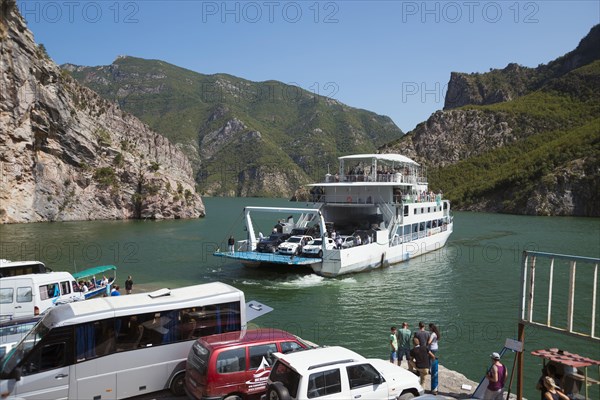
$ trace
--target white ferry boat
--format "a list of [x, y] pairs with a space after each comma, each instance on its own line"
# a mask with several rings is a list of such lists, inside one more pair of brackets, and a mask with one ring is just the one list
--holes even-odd
[[[324, 182], [309, 184], [311, 198], [307, 208], [246, 207], [244, 212], [246, 224], [247, 238], [239, 242], [234, 251], [218, 251], [213, 255], [240, 260], [246, 266], [253, 267], [263, 265], [309, 266], [317, 274], [330, 277], [382, 267], [408, 260], [443, 247], [454, 229], [449, 200], [443, 200], [441, 195], [429, 191], [424, 169], [419, 164], [407, 157], [396, 154], [362, 154], [339, 157], [340, 164], [337, 174], [326, 174]], [[262, 239], [256, 236], [252, 214], [265, 213], [291, 214], [288, 219], [281, 220], [273, 229], [280, 233], [312, 234], [325, 242], [325, 237], [351, 236], [355, 238], [354, 245], [331, 249], [324, 247], [317, 258], [305, 257], [301, 254], [289, 256], [280, 254], [257, 252], [257, 245]]]

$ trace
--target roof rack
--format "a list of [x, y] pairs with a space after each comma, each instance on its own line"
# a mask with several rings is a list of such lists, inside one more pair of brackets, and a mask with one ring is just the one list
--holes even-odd
[[309, 367], [308, 370], [316, 369], [319, 368], [332, 365], [348, 363], [357, 361], [353, 359], [343, 359], [345, 360], [340, 360], [332, 361], [325, 363], [314, 365]]

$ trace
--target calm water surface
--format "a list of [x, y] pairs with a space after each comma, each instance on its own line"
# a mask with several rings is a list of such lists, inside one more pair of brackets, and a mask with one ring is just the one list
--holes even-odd
[[[500, 350], [506, 338], [516, 337], [519, 308], [519, 285], [521, 252], [526, 249], [600, 258], [600, 219], [532, 217], [477, 213], [455, 213], [455, 230], [446, 247], [435, 252], [383, 270], [328, 279], [304, 272], [269, 269], [256, 270], [243, 268], [240, 264], [211, 256], [215, 248], [225, 248], [230, 233], [239, 239], [244, 237], [242, 210], [245, 205], [280, 206], [298, 206], [279, 199], [204, 198], [208, 215], [204, 219], [188, 221], [139, 221], [55, 223], [0, 226], [1, 257], [15, 260], [34, 259], [43, 261], [55, 270], [75, 271], [97, 265], [114, 264], [118, 267], [117, 281], [123, 285], [127, 275], [133, 275], [135, 292], [217, 281], [226, 282], [244, 291], [248, 300], [257, 300], [275, 307], [275, 311], [256, 320], [256, 324], [283, 328], [320, 344], [341, 344], [369, 356], [386, 358], [388, 350], [387, 337], [390, 326], [407, 321], [413, 329], [420, 320], [438, 323], [442, 332], [439, 355], [441, 363], [464, 374], [472, 380], [479, 381], [489, 363], [489, 353]], [[526, 339], [526, 352], [542, 348], [557, 347], [600, 360], [600, 347], [594, 344], [529, 328]], [[527, 355], [525, 396], [531, 399], [540, 397], [534, 388], [542, 365], [540, 359]], [[580, 289], [576, 304], [591, 304], [590, 290]], [[275, 221], [270, 217], [257, 222], [266, 234]], [[576, 323], [585, 325], [588, 317], [577, 314]], [[504, 362], [512, 369], [513, 355], [506, 355]], [[600, 317], [596, 315], [596, 332], [600, 331]], [[593, 395], [600, 398], [596, 387]]]

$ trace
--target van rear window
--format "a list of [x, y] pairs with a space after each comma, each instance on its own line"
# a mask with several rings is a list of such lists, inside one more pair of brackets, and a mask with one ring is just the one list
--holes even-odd
[[11, 303], [13, 302], [14, 290], [13, 288], [0, 288], [0, 304], [6, 304]]
[[207, 371], [207, 367], [210, 355], [209, 350], [196, 341], [192, 347], [192, 351], [188, 355], [187, 363], [192, 367], [197, 370], [200, 374], [205, 375]]
[[20, 287], [18, 288], [17, 289], [17, 298], [16, 296], [17, 303], [31, 302], [32, 300], [32, 288], [30, 287]]

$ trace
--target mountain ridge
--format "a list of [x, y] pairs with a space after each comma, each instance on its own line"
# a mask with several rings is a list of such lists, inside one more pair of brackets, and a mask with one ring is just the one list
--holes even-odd
[[75, 78], [109, 99], [115, 100], [125, 109], [133, 113], [176, 142], [193, 163], [199, 190], [207, 195], [291, 197], [297, 187], [323, 177], [326, 172], [326, 164], [337, 165], [337, 156], [344, 154], [375, 151], [378, 146], [404, 134], [390, 118], [348, 106], [336, 100], [274, 80], [255, 82], [226, 74], [205, 75], [161, 61], [146, 60], [133, 57], [122, 57], [115, 60], [110, 66], [86, 67], [67, 64], [63, 65]]
[[[402, 152], [429, 166], [430, 184], [452, 200], [456, 209], [534, 215], [555, 215], [600, 216], [600, 25], [596, 25], [580, 42], [576, 50], [528, 72], [528, 82], [544, 82], [502, 100], [490, 99], [484, 101], [478, 96], [462, 98], [466, 104], [437, 111], [405, 136], [380, 148], [384, 152]], [[498, 70], [487, 74], [476, 74], [474, 81], [487, 82], [486, 93], [499, 93], [511, 83], [498, 78]], [[469, 82], [460, 92], [467, 94], [472, 87]], [[454, 83], [455, 87], [460, 84], [460, 80]], [[519, 69], [510, 64], [512, 70]]]

